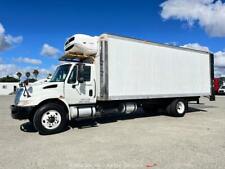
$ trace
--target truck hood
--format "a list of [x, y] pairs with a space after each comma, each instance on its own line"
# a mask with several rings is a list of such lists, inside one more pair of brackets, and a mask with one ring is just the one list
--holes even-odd
[[55, 92], [53, 93], [57, 92], [61, 95], [64, 95], [63, 89], [64, 83], [62, 82], [44, 82], [46, 83], [41, 83], [32, 85], [28, 88], [28, 92], [29, 91], [31, 96], [35, 95], [39, 95], [43, 93], [48, 93], [50, 94], [51, 92]]
[[19, 89], [20, 92], [17, 93], [15, 100], [15, 104], [17, 104], [23, 106], [33, 106], [38, 104], [44, 100], [49, 99], [62, 98], [60, 99], [64, 98], [64, 83], [62, 82], [47, 82], [39, 84], [34, 84], [27, 87], [28, 92], [30, 96], [31, 97], [27, 97], [27, 93], [24, 88]]

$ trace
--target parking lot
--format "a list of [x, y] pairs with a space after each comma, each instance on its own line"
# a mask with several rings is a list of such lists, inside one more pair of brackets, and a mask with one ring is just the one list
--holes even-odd
[[194, 103], [190, 105], [190, 109], [184, 118], [176, 118], [163, 115], [149, 116], [137, 115], [136, 118], [125, 118], [109, 119], [104, 121], [100, 121], [98, 127], [93, 127], [90, 125], [82, 123], [78, 125], [72, 124], [73, 127], [62, 133], [47, 136], [43, 136], [32, 130], [24, 131], [20, 130], [20, 125], [25, 125], [27, 121], [23, 121], [13, 120], [10, 116], [10, 111], [9, 106], [12, 102], [14, 96], [0, 96], [0, 169], [43, 169], [52, 168], [56, 169], [97, 168], [131, 168], [138, 169], [136, 168], [191, 169], [225, 169], [225, 97], [219, 95], [216, 102], [210, 102], [205, 98], [201, 99], [199, 105]]

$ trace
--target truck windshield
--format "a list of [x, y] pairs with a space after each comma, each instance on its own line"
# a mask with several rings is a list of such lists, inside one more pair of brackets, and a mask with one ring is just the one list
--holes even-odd
[[64, 82], [69, 72], [71, 65], [72, 64], [65, 64], [67, 65], [62, 65], [58, 67], [57, 68], [50, 81], [51, 82]]

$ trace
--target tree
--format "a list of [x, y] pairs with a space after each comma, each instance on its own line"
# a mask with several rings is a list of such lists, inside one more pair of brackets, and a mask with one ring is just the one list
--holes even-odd
[[38, 77], [39, 72], [36, 68], [33, 72], [33, 74], [36, 80], [37, 80], [37, 75]]
[[17, 72], [16, 75], [18, 76], [19, 82], [22, 75], [22, 73], [21, 72]]
[[28, 80], [30, 76], [30, 72], [26, 72], [26, 74], [25, 74], [27, 78]]
[[0, 82], [19, 82], [19, 80], [13, 77], [8, 76], [0, 78]]
[[29, 81], [31, 83], [33, 83], [37, 81], [35, 78], [30, 78]]

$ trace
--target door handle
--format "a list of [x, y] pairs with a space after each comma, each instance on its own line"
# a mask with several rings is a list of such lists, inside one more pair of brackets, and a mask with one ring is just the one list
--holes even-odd
[[76, 86], [77, 85], [72, 85], [72, 88], [75, 88]]
[[89, 96], [93, 96], [93, 90], [91, 90], [93, 89], [89, 90]]

